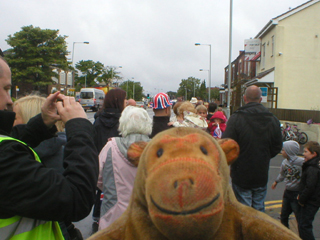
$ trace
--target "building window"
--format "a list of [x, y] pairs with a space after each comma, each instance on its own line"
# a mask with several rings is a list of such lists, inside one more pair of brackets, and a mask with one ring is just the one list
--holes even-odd
[[263, 43], [261, 50], [261, 68], [264, 69], [265, 67], [265, 43]]
[[274, 49], [275, 51], [274, 46], [274, 38], [275, 36], [273, 34], [272, 39], [272, 55], [270, 56], [274, 56]]

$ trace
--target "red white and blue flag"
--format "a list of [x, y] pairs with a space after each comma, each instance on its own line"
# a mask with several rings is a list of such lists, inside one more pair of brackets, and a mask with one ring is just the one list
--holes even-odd
[[171, 105], [172, 105], [167, 94], [163, 93], [159, 93], [155, 95], [154, 100], [154, 107], [152, 108], [157, 109], [164, 109], [170, 106]]

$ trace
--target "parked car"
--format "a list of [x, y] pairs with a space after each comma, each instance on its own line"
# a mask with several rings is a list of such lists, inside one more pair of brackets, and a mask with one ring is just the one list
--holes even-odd
[[137, 101], [136, 104], [136, 106], [141, 107], [145, 109], [147, 109], [147, 104], [145, 102], [141, 101]]

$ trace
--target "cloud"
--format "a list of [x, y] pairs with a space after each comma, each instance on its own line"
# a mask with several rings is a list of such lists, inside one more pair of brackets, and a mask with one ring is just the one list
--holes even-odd
[[[72, 51], [73, 42], [90, 41], [89, 45], [75, 44], [74, 61], [87, 60], [99, 61], [108, 66], [123, 66], [119, 70], [125, 79], [133, 79], [141, 83], [147, 93], [155, 94], [158, 90], [165, 91], [177, 91], [180, 81], [191, 76], [202, 79], [208, 79], [208, 71], [199, 72], [200, 68], [209, 69], [209, 47], [203, 46], [194, 46], [196, 42], [212, 45], [212, 86], [223, 84], [224, 74], [224, 67], [228, 65], [229, 23], [229, 1], [214, 0], [210, 1], [204, 0], [133, 0], [96, 0], [86, 1], [82, 0], [74, 1], [68, 0], [44, 1], [32, 0], [26, 1], [18, 0], [4, 1], [0, 4], [2, 11], [1, 18], [0, 47], [4, 50], [10, 47], [4, 42], [8, 35], [20, 31], [22, 26], [31, 25], [52, 29], [59, 29], [61, 35], [67, 35], [68, 51]], [[300, 0], [262, 0], [243, 0], [241, 1], [233, 1], [233, 29], [232, 60], [236, 58], [243, 45], [244, 39], [254, 37], [269, 20], [285, 12], [291, 7], [296, 7], [306, 1]]]

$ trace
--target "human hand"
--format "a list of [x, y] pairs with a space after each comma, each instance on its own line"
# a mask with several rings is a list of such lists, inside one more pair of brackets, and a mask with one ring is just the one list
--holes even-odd
[[51, 128], [56, 122], [57, 121], [61, 119], [58, 113], [57, 112], [57, 100], [60, 99], [60, 100], [64, 99], [65, 96], [58, 91], [58, 92], [49, 95], [44, 103], [41, 108], [41, 114], [44, 124], [49, 128]]
[[174, 122], [170, 122], [166, 125], [171, 126], [175, 123]]
[[277, 182], [274, 182], [271, 187], [273, 189], [275, 189], [277, 185]]
[[63, 123], [65, 123], [70, 120], [76, 118], [83, 118], [87, 119], [87, 116], [85, 112], [79, 102], [76, 102], [74, 97], [69, 97], [65, 96], [63, 100], [63, 102], [57, 102], [57, 106], [58, 112], [60, 116]]

